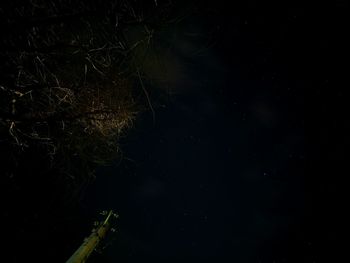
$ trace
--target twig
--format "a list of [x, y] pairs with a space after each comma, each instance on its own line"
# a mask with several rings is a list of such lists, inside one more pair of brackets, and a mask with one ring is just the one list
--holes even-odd
[[145, 87], [142, 79], [140, 73], [139, 69], [137, 68], [138, 77], [140, 81], [141, 86], [144, 92], [148, 103], [151, 111], [152, 112], [153, 122], [154, 124], [155, 122], [155, 112], [150, 99], [149, 94]]

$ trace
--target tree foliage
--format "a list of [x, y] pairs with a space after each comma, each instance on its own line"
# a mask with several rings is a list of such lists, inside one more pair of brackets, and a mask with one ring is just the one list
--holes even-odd
[[[58, 1], [22, 1], [9, 3], [0, 9], [1, 21], [0, 26], [2, 37], [0, 41], [0, 146], [12, 154], [2, 157], [9, 164], [5, 170], [6, 175], [12, 174], [13, 165], [19, 165], [20, 155], [30, 152], [43, 156], [50, 167], [59, 168], [62, 174], [73, 178], [90, 175], [94, 166], [115, 157], [119, 153], [118, 140], [132, 124], [137, 112], [143, 109], [144, 100], [140, 98], [145, 89], [135, 89], [134, 80], [136, 76], [140, 77], [139, 68], [132, 63], [137, 46], [146, 43], [153, 31], [152, 26], [159, 24], [167, 4], [160, 8], [156, 2], [136, 1], [82, 1], [60, 0]], [[131, 42], [125, 38], [125, 32], [136, 26], [141, 26], [147, 34], [141, 34]], [[159, 16], [153, 16], [156, 10]]]

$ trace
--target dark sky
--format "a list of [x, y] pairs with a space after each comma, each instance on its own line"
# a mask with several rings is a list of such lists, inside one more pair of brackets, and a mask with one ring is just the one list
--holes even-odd
[[[344, 91], [348, 85], [348, 27], [349, 10], [347, 1], [335, 0], [325, 4], [288, 3], [268, 4], [264, 1], [243, 1], [229, 5], [223, 1], [212, 1], [206, 4], [201, 1], [177, 1], [171, 15], [182, 19], [157, 28], [140, 68], [145, 74], [145, 86], [149, 92], [155, 115], [149, 110], [139, 114], [134, 126], [122, 140], [123, 158], [106, 167], [98, 167], [96, 178], [77, 207], [68, 194], [63, 201], [52, 197], [64, 195], [61, 185], [45, 172], [22, 178], [21, 184], [4, 190], [6, 205], [1, 214], [7, 234], [4, 251], [11, 256], [7, 262], [44, 261], [59, 262], [68, 257], [91, 231], [93, 221], [99, 211], [112, 209], [119, 214], [115, 239], [101, 254], [94, 254], [91, 262], [222, 262], [249, 263], [290, 263], [348, 262], [342, 255], [341, 236], [347, 206], [344, 202], [347, 190], [343, 180], [349, 173], [346, 155], [350, 142], [347, 109], [348, 99]], [[22, 174], [36, 173], [43, 167], [35, 153], [28, 152], [22, 157], [23, 169], [37, 159], [33, 168]], [[137, 28], [126, 32], [126, 41], [140, 33]], [[13, 213], [11, 218], [6, 211], [8, 206]]]
[[178, 10], [195, 10], [191, 16], [158, 37], [159, 55], [171, 72], [168, 77], [155, 84], [153, 88], [166, 87], [169, 95], [161, 106], [156, 108], [155, 122], [150, 111], [140, 115], [135, 127], [122, 143], [125, 159], [120, 163], [98, 170], [97, 180], [90, 190], [85, 205], [91, 210], [112, 208], [120, 214], [116, 239], [99, 260], [106, 262], [160, 262], [166, 260], [181, 262], [308, 262], [331, 262], [339, 256], [338, 249], [340, 228], [337, 226], [341, 196], [339, 189], [342, 167], [340, 163], [345, 150], [342, 144], [345, 135], [344, 102], [340, 79], [335, 80], [341, 71], [339, 55], [346, 42], [341, 32], [344, 28], [346, 4], [335, 0], [328, 6], [268, 6], [251, 2], [243, 6], [226, 6], [184, 5]]

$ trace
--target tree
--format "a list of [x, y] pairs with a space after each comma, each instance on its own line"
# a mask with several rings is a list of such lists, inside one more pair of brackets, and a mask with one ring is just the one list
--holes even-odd
[[[139, 68], [134, 66], [132, 62], [138, 46], [148, 41], [152, 25], [159, 24], [151, 14], [158, 8], [157, 3], [152, 1], [146, 5], [141, 1], [82, 1], [77, 3], [67, 0], [58, 1], [23, 1], [22, 5], [10, 3], [0, 10], [2, 14], [1, 28], [0, 55], [1, 60], [0, 71], [2, 75], [0, 79], [0, 125], [1, 147], [9, 149], [13, 154], [12, 164], [16, 163], [18, 155], [34, 147], [36, 152], [49, 157], [52, 166], [60, 167], [62, 173], [74, 177], [83, 174], [91, 174], [92, 167], [96, 164], [100, 164], [112, 158], [119, 152], [118, 140], [131, 125], [137, 113], [145, 107], [141, 93], [145, 93], [149, 104], [148, 93], [143, 89], [135, 89], [135, 82], [140, 76]], [[126, 40], [124, 34], [130, 27], [141, 26], [149, 33], [131, 41]], [[71, 160], [81, 163], [80, 167], [89, 168], [84, 172], [73, 173]], [[154, 16], [159, 20], [163, 16]], [[10, 168], [6, 173], [12, 173]]]

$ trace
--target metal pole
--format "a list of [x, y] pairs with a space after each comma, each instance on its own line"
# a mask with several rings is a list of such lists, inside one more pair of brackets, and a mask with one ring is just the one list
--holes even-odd
[[81, 263], [86, 262], [86, 261], [90, 255], [100, 242], [105, 237], [107, 233], [111, 227], [110, 219], [113, 217], [119, 217], [112, 212], [112, 209], [108, 214], [105, 220], [100, 225], [97, 229], [94, 229], [89, 237], [85, 239], [83, 243], [75, 252], [66, 262], [67, 263]]

